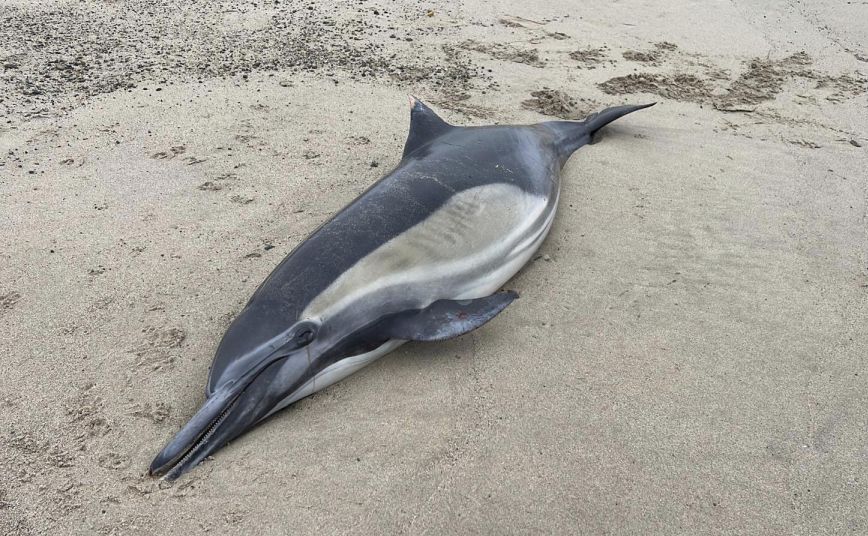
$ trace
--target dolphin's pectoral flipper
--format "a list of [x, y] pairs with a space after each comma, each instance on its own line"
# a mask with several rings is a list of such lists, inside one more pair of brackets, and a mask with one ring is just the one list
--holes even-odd
[[382, 333], [392, 339], [420, 341], [440, 341], [457, 337], [480, 327], [492, 319], [519, 296], [515, 291], [503, 291], [486, 297], [469, 300], [440, 300], [423, 309], [406, 311], [384, 320]]

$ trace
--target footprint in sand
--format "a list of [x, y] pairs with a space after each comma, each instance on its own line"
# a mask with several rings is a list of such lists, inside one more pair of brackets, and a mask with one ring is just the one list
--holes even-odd
[[109, 452], [99, 456], [98, 462], [101, 467], [114, 470], [121, 470], [127, 468], [130, 464], [129, 458], [114, 452]]
[[644, 51], [627, 50], [622, 53], [623, 58], [629, 61], [643, 63], [654, 66], [658, 66], [665, 58], [669, 53], [676, 50], [677, 46], [671, 42], [656, 42], [650, 50]]
[[370, 139], [364, 136], [349, 136], [347, 139], [351, 145], [367, 145], [371, 143]]
[[83, 445], [92, 439], [104, 436], [110, 432], [112, 427], [103, 415], [104, 401], [95, 390], [95, 384], [89, 383], [81, 388], [79, 392], [64, 403], [65, 413], [69, 421], [82, 431], [76, 438], [78, 444]]
[[21, 298], [21, 294], [15, 291], [13, 291], [5, 294], [0, 295], [0, 314], [6, 311], [11, 310], [20, 299]]
[[599, 103], [590, 99], [575, 98], [562, 91], [545, 88], [531, 93], [532, 98], [522, 102], [522, 106], [526, 109], [535, 111], [541, 114], [569, 120], [581, 120], [600, 107]]
[[205, 191], [218, 191], [223, 189], [223, 186], [215, 182], [211, 181], [207, 181], [196, 187], [200, 190]]
[[608, 47], [604, 46], [602, 47], [581, 49], [573, 51], [569, 55], [570, 58], [580, 63], [581, 68], [588, 69], [588, 70], [595, 69], [603, 63], [614, 65], [615, 61], [608, 58]]
[[135, 364], [137, 368], [143, 368], [155, 371], [167, 368], [173, 364], [175, 359], [172, 351], [181, 346], [186, 337], [185, 330], [173, 327], [167, 328], [148, 326], [142, 330], [143, 340], [141, 344], [131, 350], [137, 358]]
[[497, 43], [483, 43], [473, 40], [465, 40], [458, 45], [461, 49], [482, 53], [499, 60], [525, 64], [540, 68], [545, 67], [545, 62], [539, 58], [538, 52], [534, 49], [521, 49], [512, 45]]
[[186, 147], [182, 145], [172, 147], [167, 151], [163, 151], [152, 154], [151, 157], [155, 159], [172, 159], [186, 151]]
[[[815, 81], [814, 91], [830, 93], [824, 97], [829, 102], [838, 103], [868, 91], [868, 79], [858, 73], [846, 73], [836, 76], [830, 76], [812, 69], [813, 59], [804, 52], [798, 52], [777, 60], [757, 58], [744, 61], [745, 69], [734, 79], [725, 75], [719, 67], [710, 65], [708, 61], [698, 61], [685, 62], [685, 71], [689, 68], [692, 72], [675, 71], [666, 73], [644, 72], [614, 77], [597, 85], [602, 91], [610, 95], [649, 93], [673, 100], [713, 105], [716, 110], [727, 112], [745, 112], [754, 111], [756, 105], [774, 100], [783, 92], [786, 85], [801, 80]], [[623, 54], [626, 59], [656, 66], [661, 59], [679, 50], [676, 45], [666, 42], [654, 44], [654, 49], [645, 52], [627, 51]], [[685, 54], [694, 60], [700, 56], [694, 54]]]
[[171, 414], [171, 408], [168, 404], [161, 402], [157, 402], [153, 405], [147, 402], [142, 404], [137, 404], [131, 408], [131, 411], [127, 414], [134, 416], [144, 418], [153, 422], [154, 423], [161, 423]]
[[205, 182], [196, 187], [200, 190], [205, 191], [219, 191], [225, 188], [224, 182], [237, 179], [237, 174], [233, 173], [225, 173], [218, 175], [214, 180]]

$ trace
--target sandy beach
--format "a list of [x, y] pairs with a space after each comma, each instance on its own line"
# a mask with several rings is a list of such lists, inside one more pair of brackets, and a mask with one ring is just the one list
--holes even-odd
[[[868, 534], [868, 78], [868, 3], [822, 1], [581, 3], [563, 0], [459, 2], [377, 1], [0, 1], [0, 533], [12, 535], [289, 534]], [[609, 126], [597, 142], [578, 151], [564, 169], [559, 214], [537, 257], [507, 285], [522, 297], [484, 328], [447, 343], [409, 343], [349, 378], [286, 409], [173, 484], [147, 476], [148, 463], [203, 402], [208, 367], [222, 333], [266, 275], [309, 233], [399, 162], [408, 124], [407, 94], [419, 96], [455, 125], [526, 123], [583, 117], [608, 105], [659, 103]]]

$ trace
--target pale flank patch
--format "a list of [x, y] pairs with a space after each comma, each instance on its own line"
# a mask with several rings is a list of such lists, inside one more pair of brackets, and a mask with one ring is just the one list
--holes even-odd
[[[386, 289], [400, 289], [401, 294], [414, 296], [419, 291], [419, 301], [480, 297], [494, 291], [518, 271], [544, 236], [551, 223], [555, 205], [543, 197], [532, 195], [512, 185], [497, 183], [469, 189], [456, 194], [442, 207], [426, 219], [383, 245], [358, 262], [320, 294], [301, 315], [305, 318], [319, 317], [324, 319], [373, 295]], [[486, 294], [474, 295], [485, 289]]]

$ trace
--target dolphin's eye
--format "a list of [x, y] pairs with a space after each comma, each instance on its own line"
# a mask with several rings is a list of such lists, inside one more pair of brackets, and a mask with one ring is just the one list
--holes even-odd
[[306, 345], [312, 340], [313, 336], [313, 331], [309, 329], [305, 329], [296, 334], [296, 340], [299, 344]]
[[314, 338], [316, 334], [316, 324], [309, 322], [303, 322], [298, 328], [294, 336], [296, 344], [300, 347], [308, 345]]

